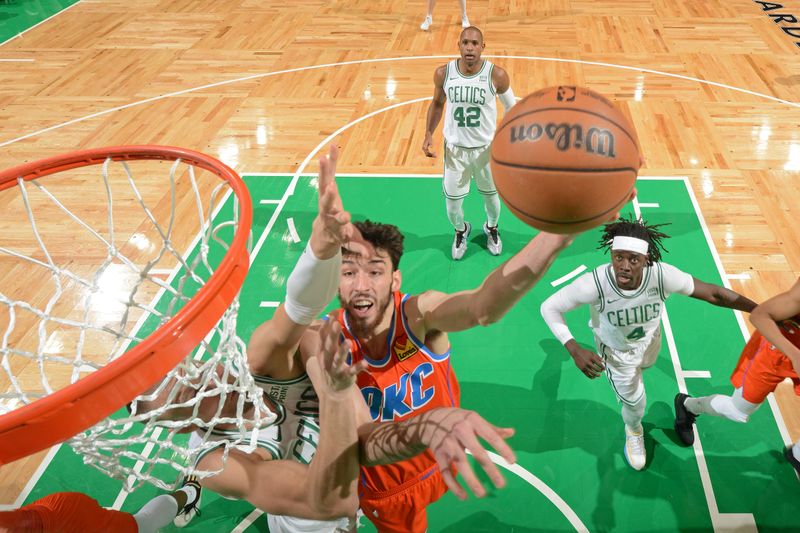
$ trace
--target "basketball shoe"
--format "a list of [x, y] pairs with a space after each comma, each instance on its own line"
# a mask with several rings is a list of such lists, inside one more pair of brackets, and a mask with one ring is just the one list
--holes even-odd
[[460, 260], [465, 254], [467, 247], [467, 241], [471, 232], [471, 223], [464, 221], [465, 229], [461, 231], [456, 230], [454, 240], [452, 246], [452, 258], [455, 260]]
[[174, 525], [179, 528], [182, 528], [187, 526], [195, 516], [201, 515], [199, 507], [202, 489], [196, 476], [188, 476], [183, 483], [182, 487], [191, 486], [196, 490], [196, 495], [192, 500], [187, 502], [173, 521]]
[[488, 226], [488, 223], [484, 223], [483, 230], [487, 238], [487, 248], [490, 253], [495, 256], [499, 255], [502, 251], [502, 241], [500, 238], [497, 226], [491, 227]]
[[646, 453], [644, 441], [643, 431], [635, 432], [629, 429], [626, 424], [625, 428], [626, 440], [624, 451], [624, 455], [626, 460], [631, 467], [638, 471], [644, 468], [646, 461]]
[[420, 29], [424, 31], [428, 31], [430, 28], [432, 24], [432, 17], [428, 14], [420, 26]]
[[686, 394], [678, 393], [674, 400], [675, 416], [674, 425], [674, 429], [680, 441], [686, 446], [691, 446], [694, 442], [694, 435], [693, 426], [697, 416], [689, 411], [685, 406], [685, 400], [691, 397]]
[[471, 26], [470, 22], [467, 16], [465, 14], [462, 18], [461, 24], [462, 28], [467, 28]]

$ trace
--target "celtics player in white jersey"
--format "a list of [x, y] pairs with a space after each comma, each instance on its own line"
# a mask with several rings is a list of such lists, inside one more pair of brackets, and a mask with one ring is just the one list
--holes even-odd
[[444, 172], [443, 189], [448, 217], [455, 230], [451, 253], [454, 260], [462, 259], [466, 251], [472, 225], [464, 219], [463, 200], [469, 192], [471, 179], [475, 179], [477, 189], [483, 196], [487, 220], [483, 227], [489, 252], [498, 256], [503, 249], [497, 226], [500, 209], [500, 202], [490, 171], [490, 146], [496, 130], [497, 110], [495, 96], [499, 97], [507, 112], [516, 102], [507, 72], [480, 57], [485, 47], [482, 32], [472, 25], [461, 32], [459, 43], [460, 58], [437, 68], [434, 75], [435, 88], [432, 102], [428, 108], [425, 138], [422, 148], [427, 157], [436, 157], [433, 147], [433, 134], [444, 113]]
[[[600, 243], [600, 248], [611, 251], [611, 264], [601, 265], [550, 296], [541, 306], [542, 316], [555, 336], [568, 350], [576, 365], [588, 378], [593, 379], [605, 372], [616, 395], [621, 402], [626, 437], [624, 451], [625, 458], [632, 468], [640, 470], [647, 464], [642, 423], [646, 401], [642, 370], [654, 365], [661, 346], [661, 318], [665, 300], [672, 293], [683, 294], [718, 306], [749, 312], [757, 305], [751, 300], [727, 288], [701, 281], [669, 264], [660, 262], [662, 249], [661, 240], [668, 236], [657, 229], [661, 225], [649, 225], [642, 220], [624, 219], [605, 226]], [[574, 339], [564, 319], [565, 313], [582, 305], [589, 305], [591, 319], [589, 325], [594, 334], [596, 352], [581, 347]]]

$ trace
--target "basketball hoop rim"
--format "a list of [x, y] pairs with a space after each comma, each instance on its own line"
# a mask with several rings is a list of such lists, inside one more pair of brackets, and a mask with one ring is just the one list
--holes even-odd
[[142, 341], [112, 362], [72, 384], [0, 417], [0, 465], [19, 459], [60, 442], [95, 424], [128, 403], [162, 378], [190, 352], [219, 320], [238, 293], [249, 269], [249, 257], [247, 246], [252, 220], [251, 198], [245, 184], [235, 171], [217, 159], [196, 151], [179, 147], [152, 145], [132, 145], [107, 147], [72, 152], [19, 165], [0, 172], [0, 191], [16, 186], [19, 178], [27, 181], [71, 169], [101, 164], [110, 157], [113, 161], [146, 160], [179, 160], [211, 172], [229, 183], [239, 203], [238, 225], [228, 251], [205, 285], [168, 321]]

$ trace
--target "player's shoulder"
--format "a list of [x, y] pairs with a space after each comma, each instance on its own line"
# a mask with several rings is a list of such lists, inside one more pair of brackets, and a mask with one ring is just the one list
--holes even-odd
[[438, 83], [443, 83], [446, 77], [449, 66], [449, 62], [444, 64], [437, 67], [434, 73], [434, 80]]

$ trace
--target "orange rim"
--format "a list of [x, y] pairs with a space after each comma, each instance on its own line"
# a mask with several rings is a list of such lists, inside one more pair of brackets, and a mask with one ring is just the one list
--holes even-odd
[[190, 353], [221, 317], [238, 293], [249, 269], [248, 239], [252, 221], [251, 199], [245, 184], [235, 171], [213, 157], [184, 148], [150, 145], [109, 147], [75, 152], [20, 165], [0, 172], [0, 191], [15, 186], [18, 178], [29, 180], [75, 168], [101, 164], [109, 157], [116, 161], [135, 160], [180, 160], [214, 173], [229, 183], [239, 203], [239, 223], [229, 250], [214, 273], [197, 293], [175, 316], [113, 362], [62, 389], [0, 417], [0, 464], [6, 464], [61, 442], [107, 417], [157, 382]]

